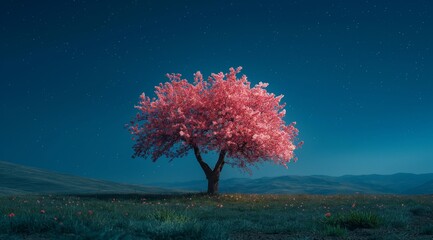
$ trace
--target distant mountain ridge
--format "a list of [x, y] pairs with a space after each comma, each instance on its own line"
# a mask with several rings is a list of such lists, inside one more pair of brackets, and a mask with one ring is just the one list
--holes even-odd
[[24, 194], [57, 193], [85, 194], [88, 193], [164, 193], [173, 192], [173, 190], [169, 190], [156, 187], [152, 187], [128, 184], [124, 184], [75, 176], [47, 171], [45, 170], [34, 168], [7, 162], [0, 161], [0, 195]]
[[[220, 192], [235, 193], [280, 194], [349, 194], [358, 193], [381, 194], [433, 194], [433, 173], [425, 174], [398, 173], [390, 175], [380, 175], [376, 174], [366, 175], [348, 175], [337, 177], [319, 175], [307, 176], [293, 176], [267, 177], [255, 179], [240, 178], [236, 178], [221, 180], [219, 186]], [[195, 191], [206, 191], [207, 183], [204, 178], [203, 181], [194, 181], [179, 183], [167, 183], [155, 184], [156, 186]]]
[[[391, 175], [348, 175], [337, 177], [319, 175], [307, 176], [293, 176], [265, 177], [256, 179], [240, 178], [225, 179], [220, 181], [220, 192], [227, 193], [285, 194], [349, 194], [358, 193], [381, 194], [433, 194], [433, 173], [425, 174], [398, 173]], [[188, 191], [197, 192], [206, 192], [207, 184], [206, 179], [197, 181], [151, 184], [155, 187], [139, 185], [125, 184], [87, 178], [52, 172], [40, 169], [0, 161], [0, 195], [52, 193], [75, 193], [79, 194], [92, 193], [176, 193]]]

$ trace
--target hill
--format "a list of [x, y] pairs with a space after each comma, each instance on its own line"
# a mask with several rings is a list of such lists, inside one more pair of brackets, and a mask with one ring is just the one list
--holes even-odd
[[[220, 181], [220, 192], [227, 193], [285, 194], [347, 194], [360, 193], [383, 194], [433, 194], [433, 174], [419, 174], [400, 173], [391, 175], [348, 175], [337, 177], [317, 175], [313, 176], [293, 176], [267, 177], [255, 179], [241, 178], [233, 178]], [[156, 183], [151, 185], [156, 187], [118, 183], [57, 173], [7, 162], [0, 161], [0, 195], [22, 194], [61, 193], [74, 193], [78, 194], [95, 193], [171, 193], [185, 191], [206, 191], [207, 185], [206, 180], [170, 183]]]
[[[419, 174], [400, 173], [391, 175], [379, 175], [375, 174], [369, 175], [347, 175], [339, 177], [325, 176], [294, 176], [268, 177], [255, 179], [239, 178], [226, 179], [220, 181], [220, 192], [233, 193], [281, 194], [345, 194], [360, 193], [383, 194], [433, 194], [433, 174]], [[179, 189], [199, 191], [206, 191], [207, 183], [204, 178], [203, 181], [194, 181], [179, 183], [165, 183], [153, 184], [156, 186]]]
[[170, 191], [161, 188], [136, 185], [124, 184], [107, 181], [93, 179], [75, 176], [47, 171], [2, 161], [0, 161], [0, 195], [23, 194], [60, 193], [75, 193], [79, 194], [92, 193], [166, 193]]

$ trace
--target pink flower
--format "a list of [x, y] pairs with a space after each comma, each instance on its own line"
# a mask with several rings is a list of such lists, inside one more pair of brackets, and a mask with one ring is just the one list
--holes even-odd
[[[237, 166], [248, 171], [249, 167], [261, 162], [265, 159], [284, 166], [295, 158], [294, 151], [302, 146], [303, 142], [296, 143], [299, 130], [295, 127], [295, 123], [287, 124], [283, 118], [285, 114], [284, 108], [285, 104], [280, 103], [283, 95], [276, 96], [268, 92], [265, 88], [268, 84], [261, 82], [255, 86], [251, 86], [245, 75], [239, 78], [235, 77], [242, 68], [230, 68], [228, 73], [211, 74], [208, 80], [204, 80], [202, 75], [198, 72], [194, 75], [194, 82], [190, 83], [179, 74], [167, 74], [169, 81], [155, 87], [156, 98], [151, 99], [143, 93], [140, 97], [140, 101], [136, 107], [139, 112], [133, 121], [128, 125], [130, 132], [135, 138], [134, 157], [149, 157], [154, 161], [165, 155], [171, 158], [181, 157], [194, 148], [196, 155], [205, 150], [224, 152], [228, 156], [235, 160], [233, 166]], [[180, 148], [175, 147], [180, 144]]]
[[353, 203], [352, 206], [352, 208], [355, 208], [356, 207], [356, 203]]
[[82, 213], [83, 212], [79, 211], [78, 210], [77, 215], [81, 215]]
[[327, 218], [331, 217], [331, 213], [329, 212], [327, 212], [327, 214], [326, 212], [324, 216]]
[[41, 215], [42, 214], [45, 214], [46, 212], [46, 211], [42, 209], [43, 210], [40, 210]]
[[300, 141], [297, 145], [298, 148], [301, 148], [303, 146], [304, 142], [305, 141]]
[[7, 215], [9, 216], [7, 217], [12, 218], [16, 216], [14, 213], [11, 213]]
[[88, 210], [88, 215], [93, 215], [94, 212], [92, 210]]

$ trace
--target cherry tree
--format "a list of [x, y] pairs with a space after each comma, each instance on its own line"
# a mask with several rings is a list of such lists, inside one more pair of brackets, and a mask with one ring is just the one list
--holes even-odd
[[[239, 67], [235, 69], [230, 67], [229, 73], [213, 74], [205, 81], [200, 72], [194, 73], [194, 82], [190, 83], [179, 74], [166, 74], [170, 81], [155, 87], [156, 97], [151, 99], [143, 93], [140, 97], [140, 102], [135, 108], [139, 111], [136, 116], [128, 126], [135, 142], [134, 147], [134, 157], [150, 157], [154, 162], [162, 156], [172, 159], [186, 156], [189, 151], [193, 150], [196, 159], [205, 173], [208, 183], [208, 193], [212, 194], [218, 192], [219, 177], [224, 165], [228, 164], [249, 171], [251, 166], [267, 161], [286, 166], [294, 158], [294, 150], [300, 146], [302, 142], [296, 144], [298, 132], [294, 122], [286, 125], [283, 119], [285, 115], [284, 104], [280, 104], [283, 95], [277, 96], [266, 91], [267, 83], [260, 83], [252, 87], [245, 75], [238, 79], [237, 74], [243, 69]], [[212, 169], [204, 160], [202, 154], [211, 151], [217, 151], [218, 157], [215, 165]]]

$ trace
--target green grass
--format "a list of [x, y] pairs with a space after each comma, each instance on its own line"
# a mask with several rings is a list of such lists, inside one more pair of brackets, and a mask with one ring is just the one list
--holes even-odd
[[351, 211], [349, 212], [341, 213], [334, 217], [330, 217], [325, 219], [325, 224], [337, 227], [342, 227], [350, 230], [354, 230], [358, 228], [378, 228], [382, 220], [377, 214], [371, 212], [355, 211]]
[[346, 229], [341, 227], [338, 225], [334, 226], [330, 225], [326, 225], [324, 228], [323, 232], [325, 236], [338, 237], [345, 237], [347, 235], [347, 231]]
[[167, 195], [83, 195], [79, 196], [53, 195], [26, 195], [10, 197], [0, 197], [0, 239], [214, 239], [385, 239], [430, 239], [433, 234], [433, 217], [431, 213], [433, 208], [433, 196], [358, 195], [335, 195], [331, 196], [309, 195], [265, 195], [223, 194], [212, 196], [201, 194]]
[[422, 226], [420, 233], [423, 235], [433, 235], [433, 224], [429, 223], [431, 224], [423, 227]]
[[431, 207], [421, 206], [416, 206], [412, 208], [411, 207], [410, 211], [413, 215], [418, 216], [426, 216], [433, 215], [433, 209], [432, 211]]

